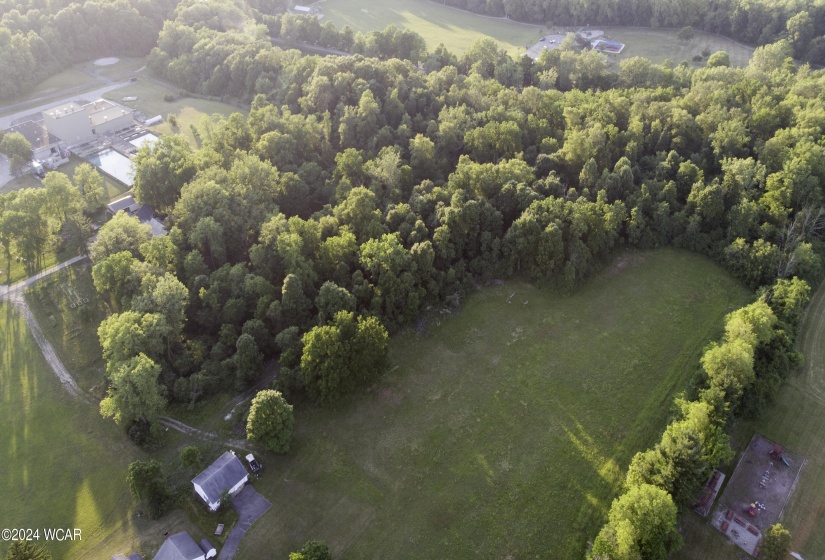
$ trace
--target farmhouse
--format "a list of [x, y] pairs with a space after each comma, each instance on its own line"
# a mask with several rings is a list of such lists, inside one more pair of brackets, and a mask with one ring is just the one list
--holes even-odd
[[131, 126], [135, 123], [131, 112], [102, 99], [82, 106], [75, 102], [66, 103], [43, 112], [43, 121], [48, 132], [71, 146], [83, 143], [93, 139], [97, 136], [105, 135]]
[[195, 478], [192, 481], [195, 491], [204, 501], [212, 512], [217, 510], [224, 492], [231, 494], [238, 492], [248, 481], [248, 474], [244, 466], [232, 451], [227, 451]]
[[4, 130], [4, 132], [9, 133], [18, 132], [31, 144], [32, 150], [32, 159], [47, 162], [47, 167], [50, 160], [56, 162], [62, 160], [66, 149], [66, 145], [53, 135], [49, 133], [45, 127], [38, 123], [31, 121], [27, 121]]
[[208, 560], [212, 558], [216, 555], [215, 549], [206, 539], [202, 540], [200, 546], [185, 530], [168, 537], [154, 557], [154, 560]]

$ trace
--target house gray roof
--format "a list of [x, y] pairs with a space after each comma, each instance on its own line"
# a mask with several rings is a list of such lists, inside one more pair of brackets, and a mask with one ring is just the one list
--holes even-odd
[[128, 557], [121, 553], [116, 555], [112, 557], [112, 560], [143, 560], [143, 558], [138, 552], [132, 552]]
[[213, 463], [191, 481], [195, 484], [197, 484], [201, 487], [211, 503], [215, 503], [219, 501], [224, 490], [230, 489], [247, 476], [247, 471], [243, 465], [233, 452], [227, 451]]
[[130, 195], [121, 198], [108, 204], [108, 208], [111, 213], [115, 214], [121, 210], [128, 208], [136, 203], [135, 199]]
[[193, 560], [203, 557], [204, 553], [198, 545], [187, 532], [183, 531], [167, 537], [157, 554], [155, 555], [154, 560]]

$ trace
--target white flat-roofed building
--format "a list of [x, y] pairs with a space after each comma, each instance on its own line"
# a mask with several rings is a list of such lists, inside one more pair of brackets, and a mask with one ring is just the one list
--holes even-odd
[[43, 112], [44, 124], [49, 133], [63, 141], [69, 146], [73, 146], [87, 142], [101, 136], [130, 127], [135, 123], [131, 111], [105, 100], [101, 99], [82, 106], [74, 102], [67, 103]]
[[80, 105], [74, 102], [70, 102], [56, 107], [43, 112], [43, 123], [50, 134], [62, 140], [68, 145], [75, 145], [86, 141], [93, 137], [92, 129], [88, 114]]

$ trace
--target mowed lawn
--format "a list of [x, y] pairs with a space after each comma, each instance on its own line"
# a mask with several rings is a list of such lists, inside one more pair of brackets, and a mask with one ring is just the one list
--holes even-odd
[[328, 0], [319, 5], [326, 17], [321, 22], [332, 21], [339, 29], [347, 24], [356, 31], [366, 32], [383, 29], [391, 24], [420, 34], [426, 41], [428, 50], [432, 50], [442, 42], [453, 54], [462, 55], [476, 39], [491, 37], [503, 49], [513, 56], [520, 55], [528, 44], [533, 44], [540, 38], [542, 26], [524, 24], [499, 18], [489, 18], [422, 0], [385, 0], [381, 2], [366, 0]]
[[52, 344], [58, 356], [75, 378], [82, 390], [102, 397], [106, 386], [105, 365], [97, 333], [98, 326], [107, 314], [94, 287], [90, 265], [83, 263], [68, 267], [41, 280], [26, 293], [26, 300], [38, 321], [42, 331]]
[[612, 40], [618, 41], [627, 45], [620, 55], [606, 55], [612, 66], [618, 69], [618, 64], [622, 60], [634, 57], [645, 57], [658, 64], [670, 59], [675, 65], [686, 60], [692, 67], [705, 67], [707, 59], [700, 62], [693, 62], [693, 56], [702, 54], [705, 49], [711, 52], [724, 51], [730, 55], [731, 66], [740, 67], [747, 66], [753, 52], [752, 48], [747, 47], [723, 37], [695, 30], [693, 39], [688, 42], [682, 42], [677, 39], [678, 29], [604, 28], [605, 33]]
[[[104, 97], [130, 108], [139, 110], [150, 117], [161, 115], [165, 119], [162, 123], [153, 126], [149, 129], [160, 134], [182, 134], [193, 147], [198, 147], [198, 143], [191, 129], [192, 124], [197, 128], [204, 116], [209, 116], [216, 114], [227, 117], [236, 111], [247, 115], [248, 109], [242, 109], [230, 104], [217, 101], [213, 101], [190, 97], [180, 97], [180, 92], [140, 76], [139, 81], [122, 88], [106, 93]], [[168, 122], [169, 115], [175, 115], [178, 124], [173, 127]], [[138, 101], [123, 101], [123, 97], [137, 97]], [[165, 95], [172, 95], [175, 100], [169, 102], [164, 100]]]
[[276, 506], [254, 525], [241, 544], [237, 559], [283, 558], [310, 539], [326, 540], [337, 559], [504, 558], [582, 558], [588, 539], [594, 537], [620, 485], [632, 455], [656, 442], [668, 420], [674, 395], [684, 388], [696, 371], [703, 346], [721, 334], [724, 315], [750, 301], [753, 295], [716, 265], [701, 256], [674, 250], [626, 254], [572, 295], [565, 296], [515, 280], [471, 295], [458, 312], [432, 315], [422, 334], [406, 331], [391, 338], [391, 369], [376, 386], [344, 400], [332, 409], [298, 406], [293, 447], [285, 457], [264, 456], [265, 474], [255, 485]]
[[[23, 319], [14, 308], [0, 303], [0, 426], [0, 493], [4, 502], [0, 510], [0, 528], [40, 528], [40, 544], [45, 544], [56, 560], [79, 560], [109, 558], [118, 553], [141, 552], [145, 558], [151, 558], [163, 542], [163, 533], [186, 530], [199, 539], [208, 535], [194, 524], [181, 509], [175, 509], [156, 522], [148, 519], [131, 497], [126, 479], [128, 465], [132, 460], [149, 458], [130, 442], [123, 430], [100, 416], [96, 400], [92, 396], [87, 403], [71, 397], [65, 392], [44, 360]], [[45, 528], [80, 529], [82, 539], [77, 541], [43, 542]], [[45, 325], [40, 325], [62, 356], [77, 342], [56, 340]], [[8, 544], [0, 540], [0, 558], [4, 555]], [[71, 360], [66, 365], [74, 373]]]
[[[804, 365], [786, 380], [775, 402], [758, 421], [739, 422], [734, 433], [734, 442], [743, 450], [754, 432], [760, 433], [806, 457], [806, 462], [780, 521], [793, 535], [792, 550], [800, 553], [805, 558], [825, 558], [825, 284], [822, 284], [813, 298], [802, 324], [799, 348], [805, 357]], [[718, 560], [739, 558], [736, 551], [723, 536], [694, 515], [687, 514], [681, 520], [687, 542], [692, 543], [675, 558], [697, 560]]]
[[[3, 497], [3, 505], [0, 509], [0, 527], [35, 528], [44, 528], [80, 528], [83, 541], [52, 542], [47, 545], [55, 558], [90, 558], [88, 552], [110, 539], [130, 540], [131, 500], [125, 478], [128, 463], [136, 454], [127, 438], [113, 423], [102, 420], [95, 406], [79, 402], [67, 395], [46, 363], [20, 315], [7, 303], [0, 306], [0, 349], [3, 365], [0, 369], [0, 426], [0, 493]], [[5, 550], [7, 543], [0, 542], [0, 551]]]

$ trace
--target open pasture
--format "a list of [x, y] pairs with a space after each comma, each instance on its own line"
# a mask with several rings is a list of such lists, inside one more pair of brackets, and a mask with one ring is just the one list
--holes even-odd
[[611, 63], [612, 68], [617, 69], [621, 60], [636, 57], [645, 57], [656, 63], [662, 63], [667, 59], [676, 64], [686, 60], [692, 67], [704, 67], [707, 59], [700, 62], [693, 61], [693, 57], [700, 54], [705, 50], [710, 52], [725, 51], [730, 55], [731, 67], [746, 67], [754, 50], [724, 37], [695, 30], [693, 39], [685, 43], [677, 39], [678, 29], [632, 28], [608, 27], [603, 29], [610, 40], [624, 43], [625, 47], [620, 54], [606, 54], [607, 58]]
[[356, 31], [366, 32], [383, 29], [390, 25], [411, 30], [421, 35], [426, 41], [428, 50], [433, 50], [441, 42], [452, 52], [461, 56], [476, 39], [491, 37], [499, 46], [513, 56], [520, 55], [528, 44], [533, 44], [541, 34], [542, 26], [524, 24], [504, 19], [481, 16], [424, 0], [387, 0], [379, 3], [366, 0], [328, 0], [319, 5], [326, 17], [320, 22], [331, 21], [339, 28], [348, 25]]
[[253, 526], [239, 548], [238, 560], [285, 556], [311, 538], [326, 540], [337, 558], [547, 558], [581, 558], [619, 489], [631, 457], [657, 440], [668, 420], [674, 395], [685, 388], [696, 371], [703, 346], [721, 334], [724, 314], [748, 302], [753, 296], [709, 259], [673, 249], [621, 255], [613, 264], [569, 297], [516, 280], [470, 294], [460, 311], [433, 314], [422, 328], [398, 333], [391, 341], [391, 369], [376, 385], [327, 409], [298, 406], [293, 447], [285, 457], [263, 456], [267, 470], [256, 486], [276, 507]]

